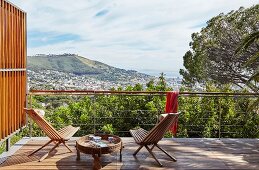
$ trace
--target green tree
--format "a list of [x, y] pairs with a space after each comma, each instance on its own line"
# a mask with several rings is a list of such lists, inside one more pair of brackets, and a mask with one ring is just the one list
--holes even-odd
[[238, 55], [235, 52], [241, 41], [247, 36], [259, 30], [259, 4], [247, 9], [241, 8], [236, 11], [232, 11], [227, 14], [221, 14], [213, 18], [207, 22], [207, 26], [197, 33], [192, 33], [192, 41], [190, 44], [191, 50], [187, 51], [183, 57], [185, 69], [181, 69], [180, 73], [183, 77], [183, 82], [188, 85], [192, 86], [197, 83], [205, 85], [207, 81], [212, 81], [219, 85], [231, 83], [240, 87], [247, 87], [254, 91], [258, 91], [258, 86], [253, 82], [249, 81], [250, 77], [255, 74], [258, 68], [259, 61], [257, 60], [249, 65], [249, 67], [243, 67], [248, 61], [252, 55], [257, 53], [259, 48], [258, 43], [253, 43], [243, 52]]
[[[258, 105], [254, 110], [249, 110], [250, 103], [253, 103], [255, 98], [234, 97], [224, 96], [209, 96], [201, 97], [197, 96], [189, 97], [184, 97], [180, 96], [179, 99], [179, 110], [181, 111], [179, 121], [178, 137], [205, 137], [216, 138], [220, 135], [222, 137], [249, 138], [255, 138], [259, 136], [258, 126], [259, 120], [259, 114], [257, 113]], [[219, 88], [212, 84], [207, 83], [205, 87], [204, 91], [209, 92], [234, 92], [229, 85], [224, 85]], [[181, 91], [189, 91], [193, 89], [182, 88]], [[246, 92], [244, 91], [238, 91], [241, 92]]]

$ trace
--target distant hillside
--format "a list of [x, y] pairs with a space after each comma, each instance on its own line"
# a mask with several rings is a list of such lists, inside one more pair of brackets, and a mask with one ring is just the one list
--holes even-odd
[[92, 60], [73, 54], [52, 55], [48, 55], [40, 54], [41, 55], [32, 56], [28, 56], [28, 69], [31, 70], [35, 71], [44, 70], [53, 70], [63, 72], [72, 73], [78, 75], [91, 75], [101, 79], [115, 80], [120, 79], [121, 76], [125, 77], [126, 76], [137, 76], [144, 77], [146, 78], [151, 76], [145, 74], [139, 73], [133, 70], [127, 70], [116, 68], [100, 62]]

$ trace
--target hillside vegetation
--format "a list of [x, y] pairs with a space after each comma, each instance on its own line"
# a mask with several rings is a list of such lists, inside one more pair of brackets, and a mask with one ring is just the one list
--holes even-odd
[[71, 54], [64, 54], [60, 55], [45, 55], [29, 56], [28, 59], [28, 69], [33, 70], [43, 70], [41, 69], [53, 70], [72, 73], [79, 75], [84, 74], [101, 74], [107, 72], [111, 72], [116, 70], [119, 71], [124, 71], [121, 69], [119, 69], [102, 63], [97, 61], [90, 60], [86, 58], [77, 55]]

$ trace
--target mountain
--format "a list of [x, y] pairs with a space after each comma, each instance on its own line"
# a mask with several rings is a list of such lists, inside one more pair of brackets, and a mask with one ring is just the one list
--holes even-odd
[[116, 68], [100, 62], [88, 59], [84, 57], [73, 54], [52, 55], [38, 54], [39, 55], [32, 56], [28, 56], [28, 69], [34, 71], [47, 70], [51, 70], [68, 73], [72, 73], [76, 75], [88, 75], [93, 76], [101, 80], [105, 80], [114, 81], [121, 80], [122, 76], [123, 78], [130, 77], [134, 76], [132, 77], [138, 76], [136, 77], [150, 78], [151, 76], [132, 70], [128, 70]]
[[100, 62], [87, 59], [77, 55], [72, 54], [52, 55], [46, 55], [42, 54], [40, 55], [32, 56], [28, 56], [28, 69], [33, 70], [40, 70], [44, 69], [49, 70], [54, 70], [64, 72], [73, 73], [77, 75], [86, 74], [100, 74], [108, 70], [112, 70], [116, 69], [116, 68], [109, 66]]

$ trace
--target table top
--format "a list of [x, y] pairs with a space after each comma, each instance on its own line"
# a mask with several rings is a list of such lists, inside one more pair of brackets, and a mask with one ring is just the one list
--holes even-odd
[[[101, 137], [101, 141], [99, 142], [94, 142], [94, 141], [90, 139], [90, 135], [87, 135], [82, 137], [76, 141], [76, 146], [79, 151], [88, 154], [106, 154], [118, 151], [122, 148], [122, 142], [120, 137], [115, 135], [101, 134], [99, 134], [94, 136], [99, 136]], [[108, 141], [108, 137], [113, 137], [113, 141], [111, 142]], [[103, 144], [103, 146], [99, 146], [99, 144]]]

